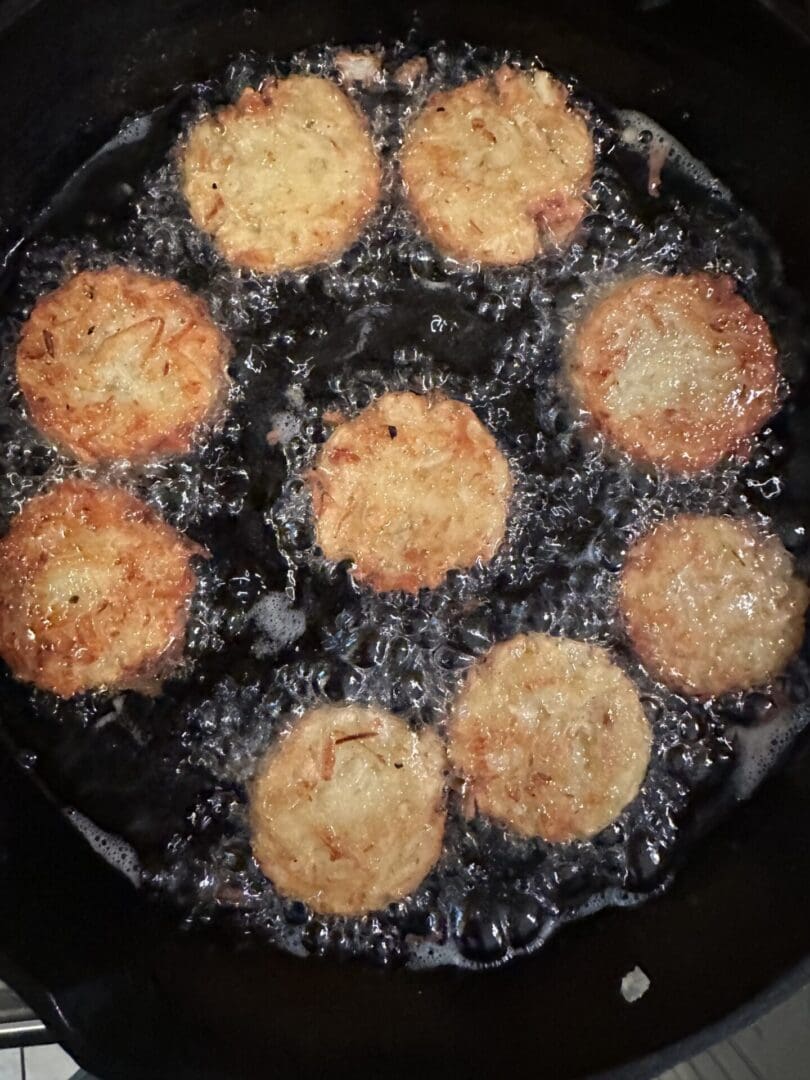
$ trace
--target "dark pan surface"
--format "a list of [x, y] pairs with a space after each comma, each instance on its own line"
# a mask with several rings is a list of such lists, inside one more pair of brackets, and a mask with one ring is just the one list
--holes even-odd
[[[589, 1024], [594, 1023], [593, 1045], [576, 1045], [576, 1040], [566, 1040], [553, 1050], [560, 1054], [559, 1075], [576, 1075], [583, 1071], [636, 1056], [725, 1013], [736, 1002], [734, 997], [722, 996], [717, 987], [705, 986], [711, 1005], [704, 1001], [702, 1014], [697, 1008], [697, 991], [686, 995], [676, 992], [679, 986], [687, 986], [696, 979], [696, 970], [684, 965], [684, 956], [695, 956], [696, 965], [702, 953], [705, 962], [709, 941], [719, 940], [718, 928], [714, 924], [721, 909], [711, 904], [699, 908], [705, 921], [713, 916], [710, 935], [693, 938], [690, 950], [674, 949], [671, 937], [681, 914], [695, 935], [694, 913], [684, 912], [668, 898], [633, 917], [626, 913], [599, 919], [569, 931], [564, 940], [552, 942], [538, 963], [517, 965], [509, 971], [480, 978], [480, 987], [459, 975], [438, 974], [424, 977], [424, 982], [415, 983], [413, 976], [401, 972], [384, 980], [375, 974], [342, 967], [323, 967], [314, 975], [312, 965], [307, 966], [308, 974], [282, 957], [243, 953], [232, 956], [215, 943], [205, 943], [197, 936], [175, 941], [169, 938], [165, 946], [160, 934], [151, 938], [157, 950], [155, 954], [146, 953], [136, 945], [139, 962], [130, 966], [126, 982], [133, 980], [133, 990], [138, 984], [142, 964], [158, 974], [165, 993], [179, 994], [184, 1008], [200, 1018], [216, 1003], [217, 1016], [210, 1022], [223, 1033], [229, 1033], [227, 1041], [237, 1043], [246, 1059], [255, 1054], [257, 1063], [265, 1052], [265, 1038], [276, 1045], [274, 1056], [278, 1066], [289, 1053], [289, 1062], [298, 1061], [306, 1071], [317, 1071], [318, 1059], [309, 1055], [328, 1052], [333, 1062], [341, 1053], [349, 1060], [359, 1060], [361, 1055], [372, 1061], [393, 1056], [401, 1064], [429, 1061], [441, 1062], [451, 1046], [455, 1059], [463, 1069], [467, 1052], [479, 1061], [482, 1053], [478, 1040], [467, 1040], [469, 1047], [461, 1044], [459, 1033], [465, 1030], [476, 1032], [491, 1029], [498, 1048], [488, 1038], [486, 1044], [495, 1053], [512, 1053], [521, 1058], [538, 1044], [538, 1028], [545, 1026], [536, 1018], [544, 1016], [549, 1032], [560, 1030], [560, 1017], [564, 1013], [573, 1033], [576, 1023], [583, 1024], [583, 1011]], [[592, 79], [576, 47], [580, 31], [557, 27], [553, 18], [547, 23], [544, 16], [542, 29], [538, 26], [538, 49], [549, 62], [581, 72], [583, 79], [621, 104], [633, 104], [654, 115], [700, 153], [696, 140], [680, 130], [675, 114], [670, 122], [654, 101], [644, 99], [649, 89], [632, 88], [634, 95], [610, 85], [610, 79], [592, 67]], [[633, 1038], [640, 1038], [639, 1044], [624, 1042], [630, 1036], [629, 1017], [643, 1017], [653, 992], [630, 1012], [616, 993], [619, 978], [635, 963], [640, 963], [653, 976], [655, 992], [659, 975], [642, 954], [644, 948], [665, 949], [671, 965], [663, 967], [664, 987], [658, 1000], [661, 1012], [633, 1029]], [[278, 1023], [272, 1032], [244, 1004], [253, 997], [262, 1002], [261, 1016], [265, 1016], [270, 984], [278, 988], [280, 1002], [285, 1000], [293, 984], [301, 995], [310, 995], [308, 1004], [297, 1013], [301, 1025], [317, 1025], [321, 1038], [316, 1042], [307, 1038], [304, 1032], [285, 1022], [283, 1009], [274, 1012]], [[730, 933], [741, 931], [740, 941], [750, 945], [745, 935], [745, 916], [756, 916], [759, 885], [769, 892], [768, 878], [747, 862], [750, 877], [748, 891], [736, 895], [736, 910], [731, 925], [722, 927]], [[752, 983], [745, 988], [752, 993], [786, 962], [785, 956], [772, 967], [774, 943], [760, 931], [759, 939], [769, 952], [760, 960], [766, 964], [765, 979], [755, 963], [750, 963]], [[275, 52], [316, 38], [315, 27], [298, 37], [281, 38], [275, 25], [269, 39]], [[774, 206], [772, 196], [761, 203], [751, 200], [763, 220], [775, 230], [783, 206]], [[714, 157], [708, 152], [702, 154], [712, 166], [741, 190], [745, 186], [724, 165], [715, 147]], [[639, 937], [654, 912], [668, 911], [667, 921], [658, 926], [655, 940]], [[149, 105], [154, 101], [130, 88], [132, 96], [117, 115]], [[216, 49], [205, 46], [206, 63], [205, 74], [211, 71], [211, 61], [220, 50], [220, 36], [224, 55], [227, 32], [218, 33]], [[76, 983], [75, 977], [64, 977], [70, 969], [68, 957], [54, 957], [54, 970], [63, 972], [60, 982]], [[37, 839], [32, 827], [28, 831], [29, 855], [42, 856], [43, 841]], [[213, 1075], [222, 1074], [228, 1065], [215, 1065], [216, 1057], [204, 1048], [203, 1056]], [[782, 836], [787, 832], [785, 826], [796, 820], [784, 804], [785, 817], [771, 823]], [[796, 282], [801, 283], [801, 267], [791, 258], [792, 244], [783, 245]], [[251, 36], [261, 35], [264, 23], [256, 16], [248, 25]], [[610, 32], [603, 28], [600, 49], [610, 54], [612, 48]], [[244, 22], [237, 18], [230, 44], [247, 31]], [[375, 35], [360, 18], [355, 24], [367, 40]], [[80, 993], [71, 1000], [79, 1012], [90, 1002]], [[699, 874], [700, 856], [686, 872], [692, 881]], [[338, 30], [324, 24], [322, 37], [333, 31], [343, 37], [351, 37], [342, 27]], [[110, 957], [103, 934], [99, 959], [106, 964]], [[382, 1013], [375, 1004], [390, 994], [390, 1010]], [[681, 906], [689, 895], [679, 883], [671, 897], [681, 897]], [[627, 26], [621, 32], [632, 36], [628, 39], [613, 31], [626, 47], [635, 32]], [[502, 1045], [498, 1033], [515, 1032], [508, 1046]], [[231, 1065], [238, 1075], [251, 1075], [251, 1068]], [[740, 991], [743, 978], [730, 981], [729, 990]], [[609, 75], [616, 78], [620, 65], [607, 63]], [[352, 10], [342, 13], [347, 28], [352, 26]], [[792, 476], [799, 486], [804, 474], [798, 467]], [[43, 935], [43, 945], [54, 945], [54, 935]], [[720, 863], [721, 841], [716, 841], [715, 859]], [[528, 984], [532, 987], [532, 994], [521, 994], [520, 986]], [[166, 1033], [167, 1040], [179, 1038], [172, 1024], [172, 1031]], [[778, 787], [779, 797], [784, 800], [786, 781]], [[414, 1045], [413, 1031], [420, 1031], [420, 1045]], [[486, 1008], [489, 1024], [476, 1012]], [[628, 926], [629, 940], [616, 928]], [[27, 963], [26, 953], [21, 949], [16, 958]], [[138, 903], [122, 891], [124, 903]], [[604, 978], [601, 982], [594, 976], [594, 964]], [[754, 170], [749, 170], [745, 177], [750, 187]], [[74, 895], [81, 910], [85, 896]], [[791, 183], [789, 174], [779, 177], [781, 183]], [[178, 1053], [189, 1061], [187, 1047]], [[615, 971], [610, 966], [611, 955], [617, 960]], [[187, 1075], [204, 1075], [199, 1067]], [[785, 123], [783, 111], [778, 113], [778, 123]], [[452, 997], [453, 1004], [448, 1017], [447, 1001]], [[352, 1001], [351, 1009], [344, 1008], [350, 994]], [[36, 168], [32, 172], [32, 184], [36, 185]], [[506, 1025], [497, 1020], [504, 1015], [508, 1017]], [[373, 1022], [358, 1021], [358, 1017], [369, 1017]], [[797, 959], [803, 948], [799, 942], [799, 953], [790, 955]], [[91, 952], [85, 962], [92, 967]], [[149, 1007], [148, 993], [142, 1007]], [[753, 887], [758, 890], [756, 896], [749, 895]], [[298, 997], [298, 1009], [306, 999]], [[401, 28], [396, 24], [391, 32], [399, 32]], [[94, 1001], [91, 1008], [97, 1008], [102, 1003]], [[686, 1016], [694, 1005], [695, 1015]], [[426, 37], [431, 33], [431, 27], [425, 27]], [[182, 72], [192, 74], [187, 64]], [[740, 895], [745, 895], [745, 904], [740, 904]], [[664, 1017], [675, 1027], [666, 1027]], [[400, 1023], [407, 1019], [409, 1023], [400, 1028]], [[115, 884], [113, 892], [124, 886]], [[589, 932], [587, 926], [600, 928]], [[69, 918], [69, 913], [63, 910], [63, 917]], [[745, 999], [741, 992], [736, 1001]], [[206, 1020], [206, 1030], [213, 1030]], [[794, 231], [801, 223], [795, 220]], [[797, 797], [802, 798], [800, 784]], [[42, 896], [34, 892], [31, 899]], [[182, 1074], [175, 1069], [170, 1075]], [[553, 1052], [550, 1045], [544, 1053]], [[804, 491], [800, 486], [791, 491]], [[724, 879], [724, 888], [731, 883]], [[262, 1032], [257, 1041], [255, 1032]], [[113, 1075], [106, 1066], [106, 1075]], [[25, 813], [24, 820], [33, 817]], [[414, 996], [415, 987], [421, 992]]]

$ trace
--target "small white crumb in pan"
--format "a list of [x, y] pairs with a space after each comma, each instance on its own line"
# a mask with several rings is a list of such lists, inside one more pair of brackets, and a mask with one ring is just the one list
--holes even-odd
[[645, 995], [649, 989], [651, 984], [649, 977], [639, 966], [636, 966], [622, 978], [621, 985], [621, 994], [625, 1001], [629, 1004], [635, 1003]]

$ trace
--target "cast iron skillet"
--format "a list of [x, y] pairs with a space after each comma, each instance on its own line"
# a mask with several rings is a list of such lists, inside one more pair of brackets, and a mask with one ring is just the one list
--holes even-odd
[[[533, 957], [491, 973], [376, 971], [353, 965], [299, 961], [270, 949], [238, 949], [200, 934], [181, 933], [148, 908], [129, 883], [96, 857], [0, 739], [0, 974], [18, 988], [82, 1065], [104, 1078], [214, 1078], [337, 1075], [518, 1075], [528, 1069], [559, 1080], [615, 1070], [618, 1077], [647, 1077], [715, 1040], [810, 977], [810, 841], [810, 740], [803, 740], [780, 775], [696, 849], [667, 895], [635, 911], [609, 911], [568, 928]], [[437, 0], [420, 7], [415, 24], [424, 39], [464, 39], [541, 54], [552, 67], [574, 71], [586, 85], [616, 104], [649, 113], [710, 166], [759, 217], [782, 250], [790, 283], [810, 293], [810, 217], [808, 213], [810, 50], [750, 0], [674, 0], [670, 2]], [[19, 239], [30, 210], [43, 204], [69, 173], [110, 137], [123, 116], [161, 104], [177, 84], [206, 77], [246, 47], [281, 54], [323, 40], [360, 42], [404, 36], [415, 22], [410, 2], [383, 7], [363, 0], [275, 0], [247, 13], [238, 0], [6, 0], [0, 3], [0, 217], [5, 251]], [[807, 401], [798, 401], [798, 422], [809, 432], [789, 471], [792, 498], [810, 506], [810, 434]], [[621, 976], [637, 963], [652, 977], [652, 990], [632, 1008], [617, 993]]]

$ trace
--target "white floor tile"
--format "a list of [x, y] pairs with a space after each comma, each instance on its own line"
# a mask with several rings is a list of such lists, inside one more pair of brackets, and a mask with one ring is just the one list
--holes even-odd
[[20, 1051], [17, 1049], [8, 1049], [0, 1051], [0, 1080], [20, 1080], [21, 1075], [20, 1066]]
[[78, 1068], [76, 1064], [63, 1049], [57, 1045], [28, 1047], [25, 1051], [25, 1058], [26, 1080], [68, 1080], [77, 1072]]

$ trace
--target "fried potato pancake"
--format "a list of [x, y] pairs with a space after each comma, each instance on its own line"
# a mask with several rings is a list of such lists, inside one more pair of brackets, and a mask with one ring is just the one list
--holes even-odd
[[355, 104], [334, 82], [318, 76], [294, 75], [284, 78], [267, 78], [258, 89], [246, 88], [237, 102], [203, 118], [192, 128], [181, 151], [182, 188], [195, 224], [209, 234], [227, 261], [268, 275], [335, 259], [356, 241], [380, 197], [381, 167], [364, 117]]
[[651, 734], [636, 688], [603, 647], [538, 633], [518, 636], [495, 645], [469, 672], [451, 712], [449, 753], [452, 762], [468, 780], [477, 810], [525, 836], [560, 842], [592, 837], [614, 820], [639, 792], [650, 758]]
[[575, 396], [610, 442], [639, 461], [661, 465], [673, 471], [690, 473], [710, 468], [730, 454], [746, 451], [751, 439], [777, 409], [779, 381], [776, 350], [768, 325], [735, 290], [735, 282], [728, 276], [698, 273], [672, 276], [649, 274], [621, 283], [598, 301], [576, 330], [568, 353], [568, 370]]
[[200, 427], [217, 416], [226, 398], [229, 343], [213, 321], [204, 302], [176, 283], [119, 266], [100, 271], [83, 271], [38, 300], [22, 328], [16, 358], [18, 380], [35, 424], [48, 436], [80, 460], [90, 462], [124, 459], [140, 461], [157, 456], [188, 452]]
[[384, 394], [353, 419], [338, 426], [322, 448], [309, 478], [316, 521], [317, 542], [328, 559], [355, 561], [354, 577], [380, 591], [397, 590], [412, 592], [439, 585], [451, 568], [468, 568], [478, 560], [490, 560], [504, 539], [512, 485], [508, 463], [492, 436], [467, 404], [441, 396], [398, 392]]
[[590, 184], [594, 162], [594, 144], [585, 118], [568, 104], [567, 89], [545, 71], [524, 72], [505, 65], [492, 74], [434, 94], [409, 125], [400, 156], [401, 173], [410, 205], [427, 236], [442, 253], [462, 263], [517, 264], [570, 240], [587, 209], [584, 197]]
[[810, 596], [807, 585], [796, 575], [792, 558], [777, 537], [764, 534], [754, 524], [719, 516], [682, 514], [660, 524], [631, 547], [622, 573], [619, 602], [631, 643], [650, 673], [674, 689], [703, 697], [763, 684], [781, 672], [800, 648], [804, 635], [804, 618]]
[[197, 582], [190, 558], [198, 550], [138, 499], [118, 488], [99, 486], [83, 480], [67, 480], [27, 502], [0, 543], [0, 653], [17, 678], [66, 698], [92, 688], [112, 689], [128, 686], [155, 675], [184, 638], [189, 604]]
[[302, 901], [324, 914], [358, 914], [378, 909], [416, 890], [441, 854], [445, 821], [445, 748], [440, 738], [429, 729], [416, 734], [403, 720], [373, 707], [324, 705], [302, 716], [261, 761], [253, 783], [250, 815], [254, 856], [265, 874], [283, 894]]

